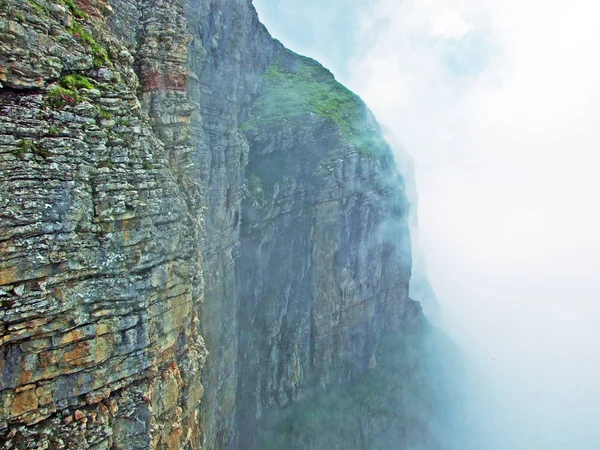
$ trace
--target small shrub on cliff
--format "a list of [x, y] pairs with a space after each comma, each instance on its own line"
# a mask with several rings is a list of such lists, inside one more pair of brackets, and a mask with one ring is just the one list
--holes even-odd
[[31, 152], [31, 150], [33, 146], [34, 145], [32, 141], [27, 139], [22, 139], [15, 147], [12, 152], [16, 157], [20, 157], [25, 155], [26, 153]]
[[247, 182], [246, 186], [247, 192], [249, 198], [255, 206], [260, 206], [264, 202], [265, 196], [265, 189], [264, 184], [262, 179], [256, 175], [252, 175]]
[[87, 89], [93, 89], [94, 87], [91, 81], [86, 77], [82, 75], [78, 74], [73, 74], [63, 77], [60, 81], [61, 86], [67, 89], [71, 90], [82, 89], [82, 88]]
[[67, 106], [72, 106], [82, 101], [83, 98], [81, 96], [77, 91], [71, 89], [67, 89], [59, 86], [60, 87], [56, 87], [49, 92], [46, 97], [46, 104], [51, 107], [57, 109], [61, 109]]

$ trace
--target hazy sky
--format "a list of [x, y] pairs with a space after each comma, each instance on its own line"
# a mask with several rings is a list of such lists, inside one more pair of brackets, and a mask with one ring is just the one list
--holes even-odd
[[596, 450], [600, 448], [600, 187], [600, 6], [596, 1], [518, 0], [330, 0], [255, 0], [261, 18], [276, 37], [293, 49], [321, 60], [336, 76], [363, 97], [378, 118], [414, 158], [418, 185], [420, 234], [432, 282], [440, 299], [448, 329], [489, 375], [490, 395], [498, 400], [489, 416], [498, 435], [490, 450]]

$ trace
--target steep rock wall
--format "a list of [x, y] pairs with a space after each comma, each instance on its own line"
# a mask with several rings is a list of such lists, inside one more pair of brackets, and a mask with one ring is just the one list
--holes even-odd
[[187, 39], [182, 5], [147, 3], [116, 9], [116, 21], [122, 13], [135, 11], [142, 40], [136, 27], [122, 27], [131, 48], [124, 47], [104, 21], [111, 8], [103, 3], [41, 2], [4, 2], [1, 9], [0, 82], [1, 134], [0, 167], [1, 231], [0, 256], [0, 440], [6, 448], [177, 448], [199, 442], [197, 410], [202, 391], [199, 374], [206, 352], [198, 327], [198, 305], [203, 298], [200, 245], [199, 191], [186, 166], [186, 154], [190, 154], [189, 108], [182, 74], [186, 74]]
[[78, 448], [249, 448], [258, 440], [257, 430], [272, 413], [359, 378], [378, 365], [382, 336], [400, 334], [423, 312], [408, 298], [411, 258], [406, 189], [376, 122], [360, 99], [337, 83], [320, 64], [287, 51], [264, 30], [249, 0], [111, 0], [110, 5], [99, 1], [4, 0], [0, 6], [0, 108], [0, 207], [0, 440], [6, 448], [33, 445]]
[[[247, 447], [253, 438], [253, 428], [264, 412], [287, 404], [309, 394], [314, 386], [326, 386], [349, 380], [372, 364], [378, 339], [385, 329], [400, 329], [405, 305], [410, 304], [407, 293], [410, 274], [410, 247], [407, 222], [408, 204], [388, 146], [380, 140], [378, 127], [360, 100], [335, 83], [331, 74], [314, 62], [313, 82], [334, 89], [342, 89], [347, 103], [338, 107], [352, 112], [348, 131], [341, 115], [336, 122], [293, 100], [283, 104], [266, 87], [265, 76], [281, 57], [292, 67], [305, 60], [289, 52], [267, 34], [248, 1], [189, 2], [187, 12], [192, 37], [188, 62], [192, 73], [189, 92], [198, 114], [192, 115], [197, 179], [201, 182], [207, 205], [204, 257], [205, 297], [201, 315], [202, 331], [210, 352], [203, 379], [207, 390], [201, 411], [206, 448]], [[272, 109], [288, 108], [293, 114], [279, 113], [265, 121], [261, 120]], [[355, 132], [362, 142], [347, 142], [344, 132]], [[287, 180], [266, 180], [263, 171]]]
[[203, 376], [206, 392], [202, 407], [202, 424], [204, 444], [207, 448], [226, 448], [235, 446], [236, 389], [238, 382], [238, 340], [239, 334], [238, 313], [240, 302], [235, 272], [236, 262], [239, 257], [242, 190], [248, 155], [248, 145], [239, 129], [238, 117], [244, 114], [260, 73], [265, 69], [272, 49], [276, 44], [259, 22], [250, 2], [242, 0], [191, 0], [186, 8], [190, 37], [188, 64], [190, 70], [189, 95], [195, 109], [191, 122], [194, 145], [195, 178], [201, 185], [206, 205], [206, 230], [203, 253], [206, 292], [201, 315], [202, 333], [210, 350]]
[[249, 163], [246, 169], [247, 191], [242, 210], [242, 250], [239, 265], [240, 294], [240, 372], [245, 374], [238, 387], [240, 410], [240, 433], [250, 441], [257, 420], [269, 409], [286, 406], [310, 395], [316, 389], [347, 382], [377, 364], [375, 352], [382, 333], [401, 329], [412, 303], [408, 296], [408, 281], [410, 277], [410, 239], [407, 220], [408, 208], [402, 181], [396, 170], [390, 148], [380, 137], [379, 128], [360, 99], [337, 83], [329, 72], [312, 60], [279, 48], [261, 82], [248, 120], [242, 126], [250, 144]]

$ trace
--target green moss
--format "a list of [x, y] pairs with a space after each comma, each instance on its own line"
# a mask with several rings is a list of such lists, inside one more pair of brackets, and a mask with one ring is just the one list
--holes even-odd
[[18, 22], [23, 23], [25, 22], [25, 18], [24, 14], [20, 13], [17, 13], [15, 16], [15, 18]]
[[67, 89], [61, 86], [57, 86], [49, 92], [46, 96], [45, 103], [49, 106], [56, 109], [61, 109], [68, 105], [71, 106], [75, 105], [83, 100], [83, 97], [75, 90], [71, 89]]
[[121, 117], [120, 116], [117, 120], [117, 125], [120, 126], [129, 126], [131, 123], [129, 119]]
[[90, 47], [93, 58], [94, 67], [108, 66], [112, 64], [105, 48], [98, 44], [91, 34], [86, 31], [78, 21], [73, 21], [72, 25], [66, 30], [75, 37], [77, 37], [84, 43]]
[[148, 161], [146, 160], [142, 162], [142, 168], [146, 170], [151, 170], [153, 167], [151, 163]]
[[50, 152], [40, 146], [36, 144], [30, 139], [22, 139], [16, 146], [14, 150], [13, 149], [13, 154], [18, 157], [21, 157], [28, 153], [40, 156], [44, 158], [51, 156]]
[[47, 95], [45, 101], [48, 106], [57, 109], [61, 109], [68, 105], [74, 105], [86, 99], [85, 97], [79, 93], [79, 89], [93, 89], [94, 85], [90, 79], [80, 74], [71, 74], [61, 78], [59, 81], [59, 86], [54, 87]]
[[91, 45], [95, 42], [94, 38], [88, 33], [78, 21], [73, 21], [71, 26], [66, 28], [69, 33], [78, 38], [85, 43]]
[[51, 126], [48, 130], [47, 134], [52, 137], [56, 137], [58, 136], [60, 132], [59, 128], [55, 126]]
[[98, 109], [98, 116], [100, 119], [109, 120], [113, 118], [113, 114], [110, 112], [103, 109]]
[[107, 50], [96, 43], [91, 45], [93, 57], [93, 65], [97, 68], [109, 65], [111, 65], [111, 62], [108, 56]]
[[85, 89], [91, 89], [95, 88], [90, 79], [80, 74], [73, 74], [63, 77], [60, 81], [60, 85], [66, 89], [72, 90], [76, 90], [84, 88]]
[[315, 61], [286, 51], [268, 69], [261, 79], [261, 92], [253, 107], [250, 120], [243, 124], [242, 131], [250, 134], [267, 123], [284, 119], [291, 119], [308, 114], [314, 114], [332, 121], [336, 124], [340, 131], [343, 143], [369, 153], [378, 151], [387, 146], [381, 136], [375, 122], [368, 117], [368, 110], [360, 98], [335, 80], [332, 74]]
[[73, 0], [61, 0], [61, 4], [62, 2], [69, 10], [73, 16], [79, 19], [85, 20], [89, 20], [89, 15], [85, 12], [79, 8], [77, 6]]

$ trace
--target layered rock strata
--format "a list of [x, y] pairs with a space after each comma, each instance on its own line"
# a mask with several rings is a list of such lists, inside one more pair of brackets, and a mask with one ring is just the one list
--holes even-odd
[[109, 3], [84, 0], [1, 0], [0, 9], [0, 319], [0, 440], [5, 448], [165, 448], [246, 449], [257, 443], [259, 427], [271, 413], [357, 379], [377, 367], [383, 335], [402, 333], [422, 312], [408, 296], [411, 263], [408, 201], [390, 149], [366, 106], [315, 61], [295, 55], [269, 36], [248, 0], [113, 0]]
[[203, 297], [199, 190], [191, 175], [190, 108], [185, 87], [187, 42], [182, 5], [137, 3], [128, 9], [115, 5], [117, 18], [121, 11], [134, 11], [135, 26], [123, 28], [135, 46], [126, 47], [104, 20], [111, 7], [100, 3], [40, 2], [4, 2], [1, 9], [0, 170], [1, 233], [0, 254], [0, 436], [5, 448], [177, 448], [198, 443], [198, 403], [203, 391], [199, 376], [206, 352], [199, 330], [198, 308]]

